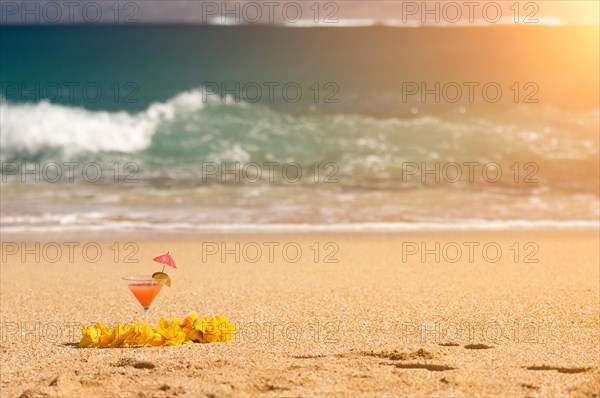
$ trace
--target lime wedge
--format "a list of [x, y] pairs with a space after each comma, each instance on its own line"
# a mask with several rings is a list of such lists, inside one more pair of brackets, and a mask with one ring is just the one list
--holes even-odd
[[166, 273], [162, 272], [154, 272], [156, 273], [152, 274], [152, 278], [155, 279], [159, 280], [164, 279], [164, 284], [169, 287], [171, 286], [171, 279]]

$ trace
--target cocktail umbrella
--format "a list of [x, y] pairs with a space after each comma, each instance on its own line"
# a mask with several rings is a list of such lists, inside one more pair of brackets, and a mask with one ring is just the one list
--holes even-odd
[[153, 258], [153, 260], [159, 263], [163, 264], [163, 268], [161, 272], [164, 272], [165, 266], [169, 266], [175, 269], [176, 269], [176, 266], [174, 261], [170, 254], [171, 253], [169, 250], [166, 254]]

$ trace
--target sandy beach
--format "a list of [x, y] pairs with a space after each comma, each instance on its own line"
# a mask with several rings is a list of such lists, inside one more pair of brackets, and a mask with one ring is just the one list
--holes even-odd
[[[436, 396], [599, 397], [599, 251], [597, 231], [537, 231], [435, 232], [380, 234], [265, 234], [149, 237], [132, 242], [131, 238], [106, 235], [102, 239], [68, 238], [38, 239], [30, 236], [25, 247], [21, 236], [2, 235], [1, 296], [1, 397], [110, 397], [339, 396]], [[157, 271], [150, 259], [170, 248], [179, 267], [171, 272], [173, 287], [163, 290], [150, 310], [149, 323], [172, 314], [182, 317], [195, 310], [200, 315], [225, 315], [240, 328], [233, 341], [223, 343], [119, 349], [78, 349], [81, 325], [126, 323], [141, 315], [141, 308], [120, 277]], [[71, 241], [72, 257], [65, 248], [57, 259], [56, 245], [63, 247]]]
[[422, 397], [575, 397], [600, 398], [600, 21], [599, 1], [273, 1], [4, 1], [0, 2], [0, 398], [33, 398]]

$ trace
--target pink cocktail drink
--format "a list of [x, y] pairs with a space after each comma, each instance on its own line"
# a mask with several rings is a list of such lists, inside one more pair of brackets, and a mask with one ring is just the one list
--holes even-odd
[[128, 287], [144, 309], [144, 313], [148, 312], [149, 308], [157, 296], [164, 285], [165, 279], [156, 279], [151, 276], [131, 276], [123, 278], [127, 283]]
[[156, 297], [160, 291], [162, 287], [162, 283], [134, 283], [128, 285], [129, 288], [140, 303], [145, 309], [149, 308]]

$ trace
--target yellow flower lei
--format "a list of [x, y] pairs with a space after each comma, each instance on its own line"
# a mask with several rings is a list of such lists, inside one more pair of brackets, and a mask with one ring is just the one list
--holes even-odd
[[232, 334], [237, 332], [237, 327], [229, 322], [227, 318], [223, 316], [204, 317], [199, 320], [197, 313], [193, 312], [181, 322], [174, 314], [172, 322], [168, 322], [165, 318], [161, 318], [156, 328], [152, 329], [149, 324], [139, 320], [132, 324], [118, 325], [112, 328], [99, 322], [92, 326], [82, 325], [82, 336], [79, 346], [83, 348], [102, 347], [166, 346], [171, 346], [183, 344], [222, 342], [232, 340]]

